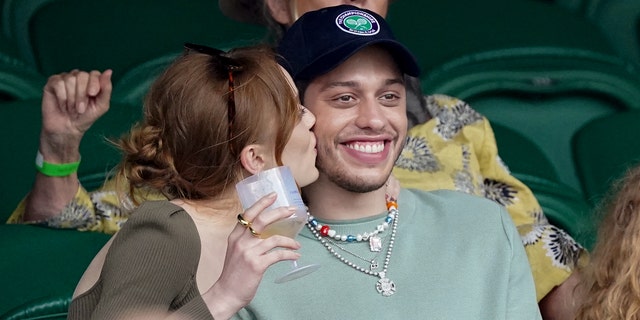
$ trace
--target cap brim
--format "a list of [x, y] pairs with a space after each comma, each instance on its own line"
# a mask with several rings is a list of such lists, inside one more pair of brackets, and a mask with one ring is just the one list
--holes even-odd
[[295, 79], [311, 80], [316, 77], [327, 73], [334, 69], [347, 60], [356, 53], [365, 47], [372, 45], [380, 45], [390, 52], [395, 61], [403, 73], [413, 77], [419, 77], [420, 73], [420, 68], [415, 58], [405, 46], [396, 41], [387, 39], [383, 40], [370, 41], [364, 37], [344, 44], [320, 56], [309, 64], [309, 66], [299, 71], [297, 74], [293, 75]]

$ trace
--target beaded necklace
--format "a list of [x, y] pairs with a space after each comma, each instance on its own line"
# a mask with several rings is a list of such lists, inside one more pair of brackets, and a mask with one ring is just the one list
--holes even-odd
[[[390, 240], [383, 266], [383, 270], [378, 272], [361, 267], [346, 259], [340, 254], [334, 250], [329, 241], [327, 241], [311, 223], [308, 219], [306, 226], [328, 251], [335, 257], [342, 262], [360, 272], [380, 278], [376, 283], [376, 291], [386, 297], [393, 295], [395, 293], [396, 289], [395, 283], [386, 277], [387, 272], [394, 244], [398, 221], [398, 214], [397, 203], [392, 200], [387, 200], [387, 208], [392, 221], [391, 228]], [[350, 252], [341, 248], [345, 251]]]
[[318, 231], [321, 236], [331, 238], [338, 241], [347, 242], [356, 242], [369, 241], [369, 247], [372, 252], [379, 252], [382, 248], [382, 240], [378, 235], [388, 229], [393, 219], [393, 215], [390, 212], [385, 218], [383, 222], [377, 226], [375, 230], [355, 235], [343, 235], [339, 234], [329, 226], [320, 224], [313, 216], [309, 216], [308, 220], [311, 225]]

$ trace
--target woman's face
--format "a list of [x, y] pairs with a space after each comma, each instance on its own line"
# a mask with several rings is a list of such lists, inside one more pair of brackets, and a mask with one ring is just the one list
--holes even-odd
[[[311, 112], [301, 105], [299, 105], [300, 111], [300, 119], [294, 128], [290, 137], [284, 148], [281, 158], [284, 165], [288, 166], [291, 170], [296, 181], [301, 188], [315, 181], [318, 177], [319, 173], [315, 165], [316, 157], [317, 153], [316, 148], [316, 139], [314, 134], [311, 130], [315, 123], [315, 117]], [[291, 77], [283, 68], [281, 68], [293, 90], [297, 93], [297, 90]]]

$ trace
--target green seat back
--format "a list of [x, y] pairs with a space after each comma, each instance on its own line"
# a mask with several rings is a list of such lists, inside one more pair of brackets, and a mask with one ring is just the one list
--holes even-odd
[[600, 29], [588, 19], [551, 3], [531, 0], [491, 0], [479, 1], [457, 0], [418, 0], [413, 1], [393, 1], [389, 9], [388, 20], [396, 36], [418, 57], [424, 77], [434, 68], [448, 61], [474, 53], [493, 50], [523, 47], [562, 47], [587, 50], [601, 53], [614, 54], [614, 50]]
[[583, 189], [591, 203], [597, 204], [611, 188], [613, 182], [622, 177], [627, 169], [640, 163], [640, 109], [627, 112], [614, 114], [596, 119], [587, 124], [578, 131], [573, 138], [573, 156]]
[[21, 59], [27, 63], [30, 67], [35, 68], [36, 65], [32, 50], [29, 34], [29, 24], [32, 16], [37, 9], [49, 2], [55, 0], [3, 0], [1, 20], [2, 30], [2, 34], [6, 39], [14, 42]]
[[[615, 57], [582, 50], [540, 47], [490, 51], [471, 55], [452, 61], [437, 68], [423, 78], [422, 84], [424, 92], [448, 94], [465, 100], [494, 124], [500, 124], [519, 132], [539, 146], [552, 162], [561, 182], [577, 190], [582, 190], [572, 161], [571, 138], [580, 127], [591, 120], [605, 115], [640, 108], [640, 72], [632, 65], [626, 63]], [[502, 148], [501, 153], [507, 152]]]
[[42, 88], [46, 82], [46, 78], [42, 76], [37, 72], [29, 67], [22, 61], [17, 58], [13, 53], [10, 48], [4, 49], [6, 42], [2, 42], [2, 38], [0, 36], [0, 101], [9, 101], [19, 99], [39, 98], [42, 94]]
[[499, 151], [499, 155], [508, 167], [511, 172], [515, 173], [528, 174], [541, 177], [553, 181], [558, 181], [560, 180], [553, 164], [540, 148], [533, 141], [511, 128], [495, 122], [492, 126]]
[[264, 40], [266, 33], [264, 28], [234, 21], [222, 15], [215, 0], [192, 0], [188, 1], [176, 0], [113, 0], [109, 1], [89, 0], [55, 0], [41, 7], [31, 16], [29, 33], [35, 59], [42, 74], [52, 74], [78, 68], [82, 70], [98, 69], [103, 70], [110, 68], [114, 70], [113, 79], [115, 83], [125, 72], [134, 67], [159, 56], [181, 50], [184, 42], [191, 42], [207, 44], [215, 46], [219, 43], [234, 43], [241, 44], [252, 43]]
[[[0, 229], [0, 269], [4, 275], [0, 279], [0, 318], [5, 319], [10, 318], [17, 319], [16, 315], [21, 313], [21, 307], [26, 309], [25, 304], [29, 305], [32, 319], [47, 319], [46, 315], [60, 315], [61, 309], [70, 297], [75, 287], [89, 263], [110, 237], [104, 234], [99, 233], [52, 229], [26, 225], [11, 225], [1, 224]], [[39, 309], [31, 302], [42, 301]]]
[[126, 72], [114, 86], [113, 97], [114, 100], [142, 108], [145, 96], [151, 86], [157, 77], [175, 60], [179, 53], [170, 53], [150, 60], [132, 68]]
[[593, 207], [589, 205], [583, 197], [581, 193], [570, 187], [562, 183], [546, 179], [542, 177], [526, 174], [514, 173], [514, 176], [523, 182], [532, 190], [550, 223], [555, 226], [565, 231], [586, 248], [591, 249], [595, 243], [597, 231], [597, 225], [596, 221], [593, 217]]
[[620, 55], [640, 65], [640, 1], [634, 0], [592, 0], [586, 10], [585, 15], [603, 30], [603, 32], [610, 41], [612, 45]]

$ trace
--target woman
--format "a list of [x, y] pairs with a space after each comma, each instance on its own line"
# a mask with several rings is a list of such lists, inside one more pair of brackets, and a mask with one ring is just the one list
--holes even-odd
[[145, 103], [143, 122], [117, 143], [125, 154], [118, 172], [130, 182], [130, 189], [158, 190], [168, 199], [142, 203], [132, 214], [130, 219], [96, 256], [78, 284], [69, 312], [69, 319], [127, 318], [138, 315], [157, 314], [190, 319], [227, 319], [251, 300], [266, 268], [277, 261], [298, 259], [299, 244], [293, 239], [277, 235], [264, 239], [256, 237], [267, 225], [291, 215], [293, 211], [285, 207], [272, 210], [264, 210], [275, 201], [275, 194], [266, 196], [240, 215], [242, 208], [235, 190], [235, 184], [248, 176], [279, 165], [289, 166], [298, 184], [304, 186], [316, 180], [319, 174], [315, 166], [315, 137], [310, 130], [315, 122], [314, 116], [301, 106], [291, 78], [275, 61], [272, 51], [264, 47], [234, 49], [228, 53], [197, 45], [188, 45], [186, 54], [176, 60], [152, 86]]
[[582, 280], [577, 288], [578, 296], [582, 298], [578, 307], [578, 311], [575, 319], [587, 320], [626, 319], [640, 319], [640, 165], [628, 172], [626, 176], [618, 182], [613, 194], [604, 208], [605, 214], [599, 228], [597, 241], [591, 256], [590, 262], [582, 272]]

